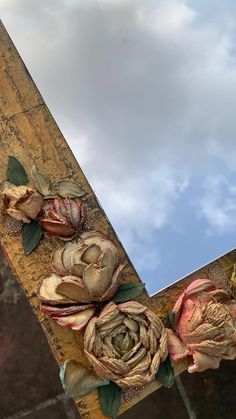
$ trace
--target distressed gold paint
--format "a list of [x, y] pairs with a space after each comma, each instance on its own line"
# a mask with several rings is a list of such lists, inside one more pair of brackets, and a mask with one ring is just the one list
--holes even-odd
[[[0, 160], [0, 181], [4, 180], [6, 172], [8, 156], [13, 155], [23, 164], [29, 177], [33, 163], [40, 170], [48, 174], [53, 183], [61, 178], [73, 175], [73, 179], [79, 183], [83, 189], [89, 192], [88, 201], [95, 211], [94, 228], [105, 234], [117, 244], [121, 258], [128, 259], [128, 263], [122, 274], [123, 281], [136, 282], [140, 280], [130, 262], [104, 213], [100, 208], [91, 188], [48, 109], [39, 93], [2, 24], [0, 24], [0, 140], [1, 147]], [[22, 248], [21, 237], [10, 237], [4, 227], [3, 219], [0, 215], [0, 228], [1, 244], [14, 271], [43, 327], [49, 343], [57, 362], [61, 364], [68, 358], [73, 358], [87, 363], [83, 353], [83, 334], [61, 327], [54, 322], [44, 318], [39, 310], [39, 302], [36, 296], [41, 279], [50, 272], [50, 254], [55, 246], [62, 245], [58, 239], [52, 238], [44, 240], [30, 256], [25, 256]], [[236, 252], [232, 251], [223, 257], [161, 292], [150, 298], [146, 295], [139, 299], [139, 302], [147, 306], [162, 318], [167, 309], [173, 307], [174, 303], [181, 292], [193, 279], [207, 277], [210, 271], [217, 267], [228, 280], [231, 275], [236, 256]], [[97, 390], [79, 400], [75, 400], [77, 406], [83, 419], [97, 419], [104, 418], [99, 406]], [[159, 387], [159, 383], [153, 382], [148, 385], [134, 398], [128, 403], [122, 401], [121, 413]], [[176, 364], [175, 371], [177, 375], [187, 368], [187, 364], [185, 360]], [[158, 289], [158, 277], [155, 283]]]

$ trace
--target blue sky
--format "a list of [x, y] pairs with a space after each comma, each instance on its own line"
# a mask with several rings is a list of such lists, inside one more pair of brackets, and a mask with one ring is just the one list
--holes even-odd
[[134, 0], [46, 0], [0, 0], [2, 19], [48, 105], [96, 193], [148, 290], [153, 293], [227, 251], [235, 247], [236, 213], [236, 187], [235, 183], [236, 159], [236, 59], [236, 3], [232, 1]]

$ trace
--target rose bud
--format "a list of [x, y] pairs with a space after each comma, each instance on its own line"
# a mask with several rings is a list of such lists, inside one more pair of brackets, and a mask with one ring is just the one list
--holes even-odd
[[78, 199], [73, 199], [67, 198], [61, 199], [52, 199], [47, 201], [43, 207], [44, 216], [40, 223], [45, 231], [48, 235], [53, 236], [64, 238], [71, 238], [81, 231], [83, 226], [86, 219], [86, 212], [84, 203]]
[[3, 194], [3, 201], [6, 212], [9, 216], [24, 223], [30, 223], [30, 221], [35, 219], [41, 210], [43, 202], [43, 197], [37, 192], [31, 188], [27, 186], [21, 185], [23, 186], [11, 186], [4, 189]]
[[168, 329], [168, 347], [170, 355], [173, 361], [180, 359], [188, 355], [192, 357], [192, 363], [187, 370], [190, 372], [200, 372], [210, 368], [218, 368], [221, 359], [234, 359], [236, 356], [236, 302], [223, 290], [217, 289], [213, 282], [207, 279], [198, 279], [191, 283], [180, 296], [175, 304], [173, 311], [175, 315], [175, 331]]
[[99, 377], [113, 381], [122, 388], [131, 387], [141, 387], [153, 380], [159, 368], [160, 363], [166, 359], [167, 355], [167, 333], [162, 322], [158, 316], [146, 307], [135, 301], [129, 301], [128, 303], [116, 304], [112, 302], [106, 305], [98, 317], [93, 317], [89, 322], [86, 328], [84, 338], [84, 349], [87, 357]]

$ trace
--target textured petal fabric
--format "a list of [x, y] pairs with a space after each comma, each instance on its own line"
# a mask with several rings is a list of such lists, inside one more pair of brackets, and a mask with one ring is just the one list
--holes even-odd
[[198, 279], [190, 284], [179, 297], [174, 307], [173, 311], [175, 314], [175, 331], [168, 330], [168, 347], [170, 355], [173, 360], [177, 360], [189, 355], [193, 357], [193, 364], [189, 368], [189, 372], [203, 371], [208, 368], [217, 368], [221, 359], [234, 359], [236, 355], [236, 328], [235, 330], [236, 302], [223, 290], [217, 289], [213, 282], [207, 279]]
[[120, 304], [110, 303], [104, 307], [99, 316], [91, 319], [86, 328], [84, 338], [84, 343], [85, 353], [96, 372], [101, 378], [111, 380], [115, 382], [122, 387], [140, 387], [153, 380], [158, 370], [160, 363], [166, 359], [168, 353], [167, 344], [167, 333], [160, 319], [146, 307], [135, 301], [128, 301], [130, 302]]

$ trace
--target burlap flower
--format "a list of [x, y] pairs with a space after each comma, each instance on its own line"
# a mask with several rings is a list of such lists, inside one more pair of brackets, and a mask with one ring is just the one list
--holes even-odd
[[153, 380], [161, 362], [165, 360], [167, 356], [167, 334], [162, 322], [155, 314], [146, 307], [135, 301], [130, 301], [122, 304], [116, 304], [112, 302], [106, 305], [98, 317], [93, 317], [88, 324], [85, 331], [84, 342], [84, 347], [85, 353], [99, 377], [113, 381], [118, 385], [122, 387], [140, 387]]

